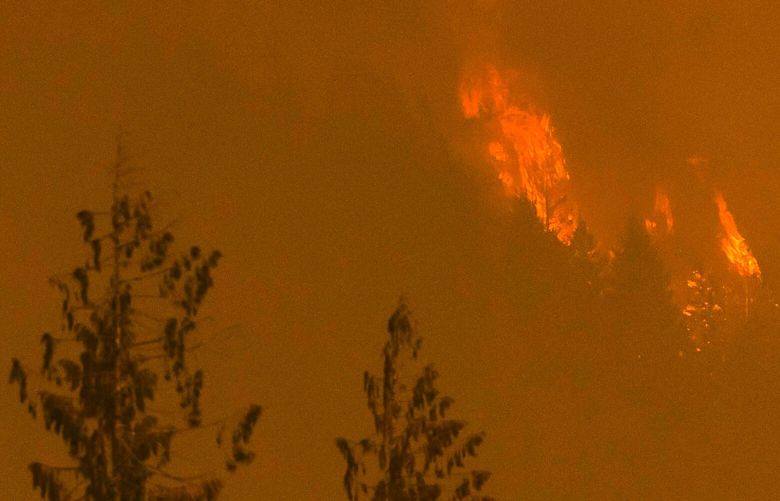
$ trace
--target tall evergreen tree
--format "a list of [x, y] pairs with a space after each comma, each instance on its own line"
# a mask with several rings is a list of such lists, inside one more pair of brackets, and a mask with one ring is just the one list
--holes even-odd
[[[349, 501], [370, 500], [375, 501], [432, 501], [442, 499], [487, 501], [492, 499], [479, 494], [490, 475], [488, 471], [466, 470], [464, 460], [469, 456], [474, 456], [484, 437], [482, 432], [466, 436], [461, 435], [467, 423], [447, 417], [454, 399], [441, 395], [435, 386], [439, 374], [432, 365], [423, 366], [421, 373], [409, 385], [408, 369], [419, 369], [417, 362], [422, 342], [406, 305], [402, 303], [388, 320], [389, 339], [383, 349], [383, 375], [379, 377], [366, 372], [364, 376], [364, 388], [376, 431], [374, 436], [355, 442], [340, 438], [335, 441], [347, 464], [344, 480], [344, 487]], [[369, 463], [369, 457], [376, 460]]]
[[612, 295], [607, 304], [612, 311], [610, 317], [618, 331], [617, 335], [622, 338], [618, 345], [626, 349], [624, 354], [634, 358], [650, 358], [674, 356], [687, 344], [682, 321], [682, 316], [673, 303], [669, 283], [669, 276], [657, 251], [653, 245], [642, 224], [635, 218], [630, 218], [622, 250], [618, 254], [613, 263], [614, 278]]
[[608, 497], [631, 498], [646, 496], [648, 492], [668, 496], [680, 455], [688, 451], [683, 445], [688, 438], [681, 430], [690, 430], [697, 413], [683, 402], [689, 391], [686, 379], [687, 357], [681, 356], [687, 349], [689, 343], [682, 320], [682, 314], [672, 301], [668, 275], [659, 254], [639, 220], [631, 219], [621, 248], [613, 261], [611, 287], [603, 298], [601, 325], [593, 342], [602, 346], [596, 362], [598, 384], [592, 387], [591, 397], [599, 419], [591, 422], [591, 432], [600, 439], [593, 443], [592, 457], [600, 474], [609, 476], [612, 480]]
[[[36, 399], [28, 394], [28, 378], [33, 376], [18, 359], [13, 359], [9, 382], [18, 384], [20, 400], [34, 417], [42, 416], [46, 429], [61, 437], [73, 462], [66, 466], [51, 466], [36, 462], [29, 465], [35, 490], [47, 501], [210, 501], [216, 499], [223, 483], [215, 476], [180, 477], [167, 472], [173, 439], [182, 431], [202, 426], [200, 398], [204, 379], [203, 370], [190, 368], [187, 355], [195, 347], [188, 341], [196, 330], [198, 313], [213, 283], [212, 272], [221, 258], [219, 250], [207, 253], [195, 246], [184, 252], [174, 253], [174, 236], [166, 229], [154, 229], [150, 210], [153, 197], [147, 192], [133, 196], [127, 188], [128, 170], [120, 148], [114, 169], [113, 202], [108, 212], [81, 211], [77, 214], [90, 257], [67, 276], [55, 276], [51, 281], [62, 295], [62, 325], [59, 334], [44, 333], [41, 339], [43, 346], [42, 383]], [[261, 409], [254, 404], [232, 422], [226, 418], [213, 422], [219, 429], [217, 442], [221, 446], [225, 426], [236, 426], [230, 438], [224, 443], [227, 470], [234, 470], [239, 463], [249, 463], [254, 455], [247, 447]], [[167, 423], [147, 405], [156, 397], [161, 381], [174, 390], [186, 424]]]

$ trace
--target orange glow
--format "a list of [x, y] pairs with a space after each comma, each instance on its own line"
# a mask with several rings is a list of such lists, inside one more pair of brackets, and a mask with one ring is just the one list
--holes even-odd
[[649, 235], [658, 235], [660, 231], [660, 227], [663, 226], [663, 233], [670, 234], [673, 232], [674, 224], [674, 219], [668, 194], [663, 189], [656, 188], [653, 217], [645, 219], [645, 226]]
[[500, 162], [505, 162], [508, 160], [508, 156], [503, 146], [498, 142], [492, 142], [489, 146], [489, 151], [491, 155], [496, 160]]
[[475, 88], [464, 89], [462, 86], [461, 93], [461, 100], [464, 114], [466, 118], [475, 118], [479, 116], [480, 102], [482, 98], [481, 92]]
[[498, 176], [510, 196], [524, 196], [534, 205], [537, 216], [549, 232], [554, 232], [560, 241], [569, 245], [577, 225], [577, 210], [568, 197], [569, 177], [561, 144], [556, 137], [549, 115], [537, 113], [519, 104], [510, 89], [513, 74], [499, 72], [494, 66], [488, 66], [484, 72], [462, 80], [460, 88], [460, 98], [464, 116], [470, 119], [479, 119], [493, 139], [486, 148], [498, 172]]
[[716, 191], [715, 200], [718, 207], [721, 227], [723, 234], [721, 238], [721, 248], [728, 259], [734, 266], [736, 270], [741, 276], [746, 277], [751, 276], [760, 277], [761, 273], [759, 265], [756, 259], [753, 255], [745, 239], [738, 231], [733, 215], [728, 209], [727, 205], [722, 193]]

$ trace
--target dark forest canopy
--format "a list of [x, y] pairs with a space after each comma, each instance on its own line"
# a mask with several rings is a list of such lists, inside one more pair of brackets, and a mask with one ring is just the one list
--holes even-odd
[[[780, 312], [771, 289], [752, 278], [741, 278], [724, 264], [722, 269], [675, 277], [666, 270], [664, 254], [636, 218], [629, 218], [620, 247], [610, 254], [598, 249], [582, 222], [570, 246], [562, 245], [537, 222], [530, 206], [520, 199], [507, 231], [514, 231], [507, 257], [506, 279], [512, 283], [521, 303], [519, 334], [528, 348], [518, 363], [520, 378], [513, 382], [522, 396], [516, 425], [523, 430], [523, 463], [513, 467], [523, 486], [519, 495], [526, 499], [615, 499], [674, 498], [699, 499], [750, 492], [750, 499], [772, 493], [773, 473], [780, 463], [775, 425], [780, 414], [780, 391], [778, 365]], [[675, 286], [688, 292], [676, 299], [671, 291]]]

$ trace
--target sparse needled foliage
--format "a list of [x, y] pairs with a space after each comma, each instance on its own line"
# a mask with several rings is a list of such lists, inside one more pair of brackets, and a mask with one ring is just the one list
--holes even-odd
[[[473, 500], [487, 501], [492, 499], [479, 494], [490, 476], [490, 471], [466, 470], [464, 462], [468, 456], [476, 456], [476, 450], [483, 440], [484, 432], [466, 436], [462, 432], [466, 423], [449, 417], [449, 409], [453, 403], [453, 398], [441, 395], [435, 386], [438, 373], [432, 365], [426, 365], [415, 378], [407, 382], [408, 369], [415, 369], [422, 342], [406, 305], [402, 303], [390, 318], [388, 324], [389, 339], [383, 349], [384, 370], [381, 378], [366, 372], [364, 376], [364, 388], [376, 431], [374, 436], [355, 442], [340, 438], [335, 441], [347, 464], [344, 480], [344, 488], [349, 500], [394, 501]], [[368, 457], [377, 460], [367, 463]]]
[[[135, 196], [126, 187], [127, 170], [120, 147], [114, 171], [113, 202], [108, 212], [81, 211], [77, 214], [89, 259], [66, 276], [55, 276], [51, 282], [62, 294], [62, 325], [59, 334], [42, 334], [43, 354], [39, 391], [33, 392], [30, 387], [38, 371], [28, 371], [18, 359], [13, 360], [9, 382], [19, 384], [19, 397], [34, 418], [42, 418], [46, 429], [63, 439], [73, 464], [55, 467], [38, 463], [29, 464], [34, 488], [46, 501], [215, 501], [223, 484], [215, 474], [181, 477], [167, 472], [173, 440], [182, 432], [203, 426], [200, 402], [204, 373], [189, 366], [187, 354], [196, 348], [189, 339], [196, 330], [199, 310], [213, 284], [212, 274], [222, 255], [217, 251], [208, 253], [194, 246], [183, 252], [174, 252], [174, 237], [168, 230], [154, 228], [151, 214], [152, 198], [148, 191]], [[247, 448], [261, 408], [252, 404], [243, 416], [229, 423], [227, 418], [215, 421], [219, 428], [218, 444], [223, 445], [224, 427], [235, 425], [235, 430], [225, 443], [227, 469], [233, 471], [238, 464], [251, 462], [254, 454]], [[170, 399], [177, 399], [180, 411], [159, 413], [147, 405], [170, 387]]]

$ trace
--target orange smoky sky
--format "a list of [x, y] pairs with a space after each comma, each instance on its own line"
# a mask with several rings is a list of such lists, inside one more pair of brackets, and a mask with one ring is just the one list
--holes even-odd
[[[82, 261], [76, 211], [105, 206], [117, 130], [122, 130], [141, 183], [158, 195], [160, 218], [176, 220], [177, 239], [220, 249], [224, 255], [207, 308], [216, 328], [238, 325], [196, 359], [206, 369], [205, 413], [258, 401], [266, 410], [257, 427], [257, 461], [228, 481], [222, 499], [342, 499], [343, 463], [333, 443], [336, 436], [359, 436], [371, 430], [362, 390], [362, 371], [379, 369], [385, 322], [401, 294], [408, 296], [425, 340], [423, 358], [435, 362], [459, 415], [488, 435], [480, 453], [480, 466], [493, 471], [489, 493], [500, 499], [516, 499], [522, 492], [529, 439], [515, 423], [528, 409], [513, 404], [524, 390], [516, 384], [527, 356], [517, 298], [502, 271], [510, 217], [503, 189], [491, 166], [483, 133], [463, 117], [458, 90], [464, 71], [489, 64], [518, 73], [517, 94], [549, 116], [565, 155], [580, 216], [607, 247], [617, 244], [629, 213], [652, 216], [657, 185], [666, 187], [674, 215], [674, 236], [693, 264], [720, 250], [714, 190], [719, 190], [759, 262], [767, 285], [778, 279], [780, 243], [780, 141], [778, 4], [767, 2], [662, 1], [294, 2], [4, 2], [0, 14], [0, 265], [1, 364], [18, 355], [33, 365], [39, 361], [41, 332], [57, 327], [57, 296], [46, 279]], [[0, 392], [0, 462], [2, 499], [35, 499], [25, 465], [34, 458], [61, 458], [60, 444], [27, 417], [10, 386]], [[207, 466], [200, 456], [182, 453], [181, 462], [197, 470]], [[698, 172], [687, 159], [706, 158], [706, 172]]]

